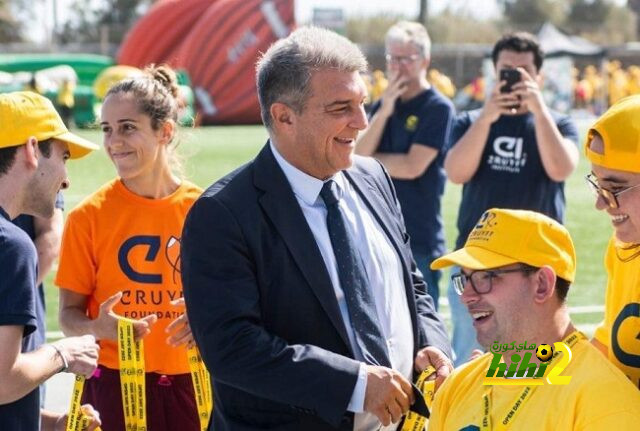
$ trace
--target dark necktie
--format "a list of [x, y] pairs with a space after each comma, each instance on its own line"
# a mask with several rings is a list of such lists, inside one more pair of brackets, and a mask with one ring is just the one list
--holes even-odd
[[337, 264], [338, 274], [341, 287], [344, 293], [349, 314], [356, 341], [362, 353], [366, 363], [391, 367], [386, 347], [386, 343], [379, 326], [375, 304], [369, 289], [363, 262], [351, 236], [347, 230], [345, 218], [338, 204], [337, 185], [332, 179], [323, 184], [320, 194], [327, 208], [327, 227]]

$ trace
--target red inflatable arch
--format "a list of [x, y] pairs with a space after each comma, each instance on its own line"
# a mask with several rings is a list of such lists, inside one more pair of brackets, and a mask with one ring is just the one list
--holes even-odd
[[123, 42], [117, 59], [119, 64], [143, 67], [150, 63], [168, 63], [175, 67], [184, 69], [189, 73], [197, 100], [200, 122], [206, 124], [243, 124], [261, 122], [255, 83], [255, 64], [260, 54], [279, 38], [287, 36], [294, 26], [294, 13], [293, 0], [161, 0], [153, 6], [147, 14], [136, 23]]
[[261, 121], [255, 83], [255, 64], [260, 53], [265, 51], [274, 41], [289, 34], [294, 25], [293, 0], [219, 0], [210, 7], [184, 41], [178, 54], [178, 65], [189, 72], [198, 104], [202, 122], [206, 124], [257, 123]]
[[159, 0], [150, 9], [135, 25], [126, 36], [119, 50], [117, 58], [118, 64], [130, 65], [141, 68], [150, 63], [168, 63], [174, 66], [177, 62], [177, 51], [185, 38], [208, 8], [218, 0]]

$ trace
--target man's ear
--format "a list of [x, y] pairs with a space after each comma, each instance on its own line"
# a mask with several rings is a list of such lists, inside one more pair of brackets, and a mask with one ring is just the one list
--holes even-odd
[[272, 120], [272, 124], [275, 130], [286, 130], [290, 128], [294, 123], [295, 119], [295, 112], [287, 105], [280, 102], [276, 102], [271, 105], [270, 109], [270, 113]]
[[537, 303], [543, 303], [549, 300], [555, 293], [556, 274], [550, 266], [546, 265], [543, 266], [535, 273], [531, 275], [535, 283], [534, 300]]
[[26, 144], [22, 146], [21, 151], [23, 155], [23, 159], [28, 168], [33, 169], [37, 169], [39, 159], [41, 155], [40, 150], [38, 146], [38, 140], [32, 136], [27, 140]]

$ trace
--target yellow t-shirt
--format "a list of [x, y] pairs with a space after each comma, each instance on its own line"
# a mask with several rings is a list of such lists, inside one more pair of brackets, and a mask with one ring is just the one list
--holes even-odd
[[[613, 236], [609, 242], [605, 258], [605, 266], [608, 274], [608, 278], [605, 301], [605, 312], [604, 321], [596, 330], [594, 336], [598, 341], [607, 347], [608, 357], [622, 372], [626, 374], [635, 386], [640, 389], [640, 256], [626, 262], [621, 261], [616, 254], [616, 240]], [[622, 258], [639, 250], [635, 249], [627, 251], [617, 250]]]
[[[640, 423], [640, 392], [634, 389], [622, 373], [603, 357], [587, 340], [582, 339], [572, 349], [572, 360], [560, 375], [573, 377], [568, 385], [550, 385], [546, 383], [536, 387], [535, 392], [521, 405], [511, 422], [510, 429], [517, 430], [555, 431], [580, 430], [617, 431], [637, 429]], [[482, 383], [493, 356], [489, 353], [455, 370], [446, 380], [436, 394], [429, 423], [428, 431], [468, 431], [479, 430], [483, 416], [483, 395], [486, 388]], [[526, 386], [493, 386], [491, 397], [491, 419], [494, 425], [502, 420]]]
[[[89, 297], [87, 314], [91, 319], [97, 317], [100, 304], [119, 291], [123, 291], [123, 296], [113, 309], [116, 314], [137, 320], [154, 312], [159, 319], [144, 340], [146, 371], [164, 374], [180, 374], [189, 372], [186, 347], [173, 348], [166, 343], [165, 327], [181, 314], [181, 309], [171, 305], [169, 301], [182, 297], [182, 287], [180, 275], [180, 240], [183, 224], [188, 210], [201, 193], [201, 189], [189, 182], [183, 182], [173, 194], [161, 199], [148, 199], [130, 192], [118, 178], [101, 187], [69, 213], [64, 230], [58, 271], [55, 280], [57, 286]], [[118, 369], [117, 344], [115, 340], [100, 340], [101, 349], [99, 363], [109, 368]]]

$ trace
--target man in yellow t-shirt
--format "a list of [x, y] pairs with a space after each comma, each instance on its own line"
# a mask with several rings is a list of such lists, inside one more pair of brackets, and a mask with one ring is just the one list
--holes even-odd
[[640, 96], [630, 96], [618, 102], [597, 120], [587, 134], [585, 151], [592, 164], [592, 172], [585, 179], [597, 195], [596, 208], [607, 212], [614, 228], [614, 234], [609, 242], [605, 259], [608, 280], [606, 293], [604, 321], [595, 333], [593, 342], [631, 381], [640, 390], [640, 111]]
[[[499, 342], [506, 366], [521, 361], [539, 369], [539, 361], [530, 352], [504, 349], [513, 343], [520, 347], [525, 343], [538, 346], [563, 341], [570, 347], [572, 355], [560, 376], [571, 376], [569, 384], [550, 384], [545, 378], [539, 386], [523, 380], [519, 385], [514, 379], [503, 380], [511, 384], [483, 385], [494, 357], [493, 353], [488, 353], [456, 369], [445, 381], [436, 394], [429, 426], [430, 431], [442, 430], [457, 431], [510, 429], [521, 430], [623, 430], [635, 428], [640, 421], [640, 395], [620, 371], [604, 358], [571, 323], [565, 300], [569, 287], [575, 276], [575, 250], [567, 229], [548, 217], [531, 211], [491, 209], [484, 213], [470, 234], [463, 248], [435, 260], [431, 266], [435, 269], [458, 264], [463, 270], [453, 276], [453, 284], [473, 318], [478, 342], [488, 350]], [[545, 377], [567, 359], [560, 353], [548, 365]], [[495, 376], [505, 375], [499, 367]]]

